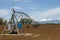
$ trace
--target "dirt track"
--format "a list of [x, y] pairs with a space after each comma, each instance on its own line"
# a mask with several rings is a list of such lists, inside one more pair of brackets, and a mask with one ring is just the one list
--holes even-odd
[[27, 36], [0, 36], [0, 40], [60, 40], [60, 24], [54, 25], [56, 24], [41, 24], [40, 26], [36, 28], [31, 28], [33, 27], [27, 28], [23, 27], [23, 32], [28, 32], [34, 34], [39, 34], [41, 35], [37, 37]]

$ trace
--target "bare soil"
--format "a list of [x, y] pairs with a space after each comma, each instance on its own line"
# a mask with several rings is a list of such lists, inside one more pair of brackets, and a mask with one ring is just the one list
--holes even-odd
[[[20, 35], [22, 36], [18, 35], [14, 36], [10, 35], [11, 36], [3, 35], [5, 36], [0, 36], [0, 40], [60, 40], [60, 24], [40, 24], [40, 26], [39, 26], [36, 28], [35, 28], [30, 25], [29, 29], [28, 27], [27, 29], [25, 25], [24, 25], [21, 32], [21, 28], [20, 30], [19, 28], [20, 32], [29, 33], [34, 34], [34, 37], [33, 35], [27, 36]], [[4, 27], [0, 26], [0, 33], [1, 31], [3, 28]], [[38, 36], [39, 35], [41, 36]]]

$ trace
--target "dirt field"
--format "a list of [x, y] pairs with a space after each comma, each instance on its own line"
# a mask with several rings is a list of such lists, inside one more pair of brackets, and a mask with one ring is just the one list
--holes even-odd
[[[6, 35], [2, 36], [0, 34], [0, 40], [60, 40], [60, 24], [41, 24], [39, 27], [35, 28], [34, 28], [31, 26], [30, 28], [26, 28], [26, 26], [23, 27], [22, 31], [25, 33], [29, 33], [31, 34], [27, 36], [25, 35], [21, 35], [11, 36], [13, 35], [7, 36]], [[0, 27], [0, 33], [2, 29], [1, 28], [3, 27]], [[32, 36], [32, 34], [33, 34], [33, 35]]]

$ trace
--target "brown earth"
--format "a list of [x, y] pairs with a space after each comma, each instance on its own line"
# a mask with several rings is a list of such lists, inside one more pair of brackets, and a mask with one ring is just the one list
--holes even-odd
[[[40, 36], [34, 37], [36, 36], [31, 37], [33, 36], [26, 36], [20, 35], [22, 36], [18, 35], [14, 36], [10, 35], [11, 36], [4, 35], [6, 36], [0, 36], [0, 40], [60, 40], [60, 24], [42, 24], [36, 28], [33, 28], [30, 24], [30, 28], [26, 28], [26, 26], [24, 25], [21, 32], [28, 33], [37, 34], [35, 35], [40, 34]], [[3, 27], [0, 27], [0, 33], [1, 31]]]
[[1, 34], [3, 27], [4, 29], [4, 25], [0, 25], [0, 32]]

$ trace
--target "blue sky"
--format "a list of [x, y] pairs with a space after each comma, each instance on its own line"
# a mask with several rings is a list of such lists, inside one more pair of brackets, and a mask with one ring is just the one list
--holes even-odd
[[[0, 0], [0, 17], [2, 17], [6, 19], [7, 19], [11, 16], [11, 12], [12, 8], [13, 7], [16, 9], [14, 10], [21, 11], [22, 11], [29, 15], [31, 18], [39, 21], [41, 20], [45, 21], [43, 20], [54, 20], [52, 19], [57, 20], [55, 19], [60, 20], [60, 0]], [[12, 3], [14, 3], [14, 4], [12, 7]]]

